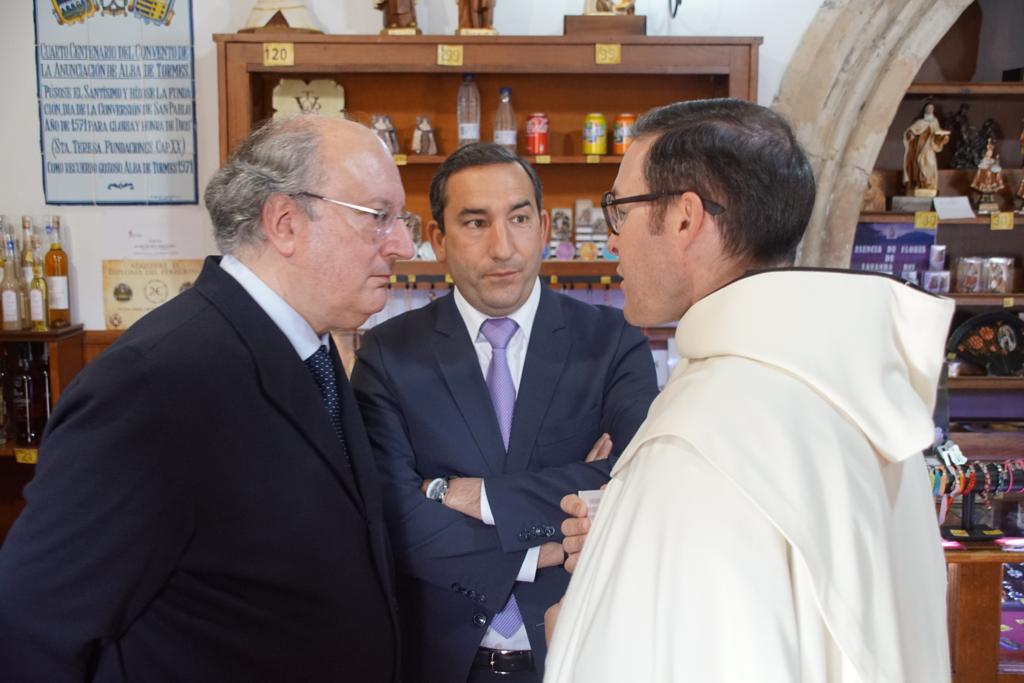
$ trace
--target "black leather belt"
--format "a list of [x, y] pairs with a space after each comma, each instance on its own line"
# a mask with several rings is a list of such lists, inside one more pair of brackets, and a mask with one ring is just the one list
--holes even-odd
[[521, 672], [534, 671], [534, 664], [531, 650], [519, 651], [511, 651], [483, 648], [479, 648], [474, 660], [473, 668], [481, 668], [488, 669], [497, 674], [507, 674]]

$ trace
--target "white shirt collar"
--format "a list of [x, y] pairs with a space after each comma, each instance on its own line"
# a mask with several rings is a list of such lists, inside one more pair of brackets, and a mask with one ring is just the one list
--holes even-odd
[[237, 281], [273, 321], [285, 335], [301, 359], [306, 360], [322, 345], [329, 345], [329, 332], [318, 336], [309, 323], [276, 292], [240, 261], [231, 255], [223, 255], [219, 266]]
[[[530, 337], [533, 323], [539, 306], [540, 294], [540, 288], [539, 279], [534, 279], [534, 286], [529, 296], [520, 308], [505, 317], [512, 318], [518, 325], [517, 335], [521, 332], [527, 341]], [[456, 285], [454, 293], [455, 304], [467, 328], [471, 339], [475, 341], [479, 339], [480, 328], [484, 321], [492, 317], [484, 314], [473, 307], [465, 298]]]

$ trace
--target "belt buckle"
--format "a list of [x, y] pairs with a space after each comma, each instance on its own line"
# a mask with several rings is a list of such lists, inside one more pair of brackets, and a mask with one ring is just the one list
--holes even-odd
[[499, 675], [509, 675], [514, 672], [509, 671], [496, 670], [497, 659], [499, 655], [506, 654], [506, 651], [500, 650], [493, 650], [490, 654], [490, 667], [492, 674]]

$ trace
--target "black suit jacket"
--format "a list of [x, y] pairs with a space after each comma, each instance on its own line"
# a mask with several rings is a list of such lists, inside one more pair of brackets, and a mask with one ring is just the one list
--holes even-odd
[[351, 466], [346, 461], [314, 380], [282, 332], [231, 276], [211, 257], [193, 287], [133, 325], [108, 351], [85, 368], [61, 397], [44, 436], [37, 473], [25, 492], [27, 505], [0, 551], [0, 678], [11, 681], [393, 681], [397, 679], [397, 626], [390, 556], [376, 472], [353, 396], [333, 352], [343, 401], [344, 426]]
[[[644, 335], [626, 323], [618, 309], [591, 306], [542, 288], [515, 407], [507, 455], [477, 355], [451, 295], [376, 327], [366, 335], [351, 379], [383, 477], [385, 508], [396, 553], [403, 634], [403, 680], [408, 681], [464, 682], [489, 621], [507, 602], [528, 548], [561, 539], [559, 501], [566, 493], [598, 488], [607, 481], [611, 465], [641, 424], [657, 391], [653, 360]], [[483, 477], [496, 526], [489, 526], [426, 499], [419, 489], [423, 479], [449, 475]], [[542, 671], [544, 655], [543, 612], [563, 595], [570, 576], [560, 567], [538, 570], [535, 582], [514, 585], [536, 660]], [[611, 433], [615, 449], [611, 459], [590, 465], [582, 461], [602, 432]]]

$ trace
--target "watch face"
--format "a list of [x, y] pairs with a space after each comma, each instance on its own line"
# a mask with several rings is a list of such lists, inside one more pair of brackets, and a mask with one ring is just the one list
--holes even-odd
[[426, 492], [426, 497], [431, 500], [440, 501], [447, 491], [448, 486], [446, 480], [442, 478], [438, 478], [431, 481]]

